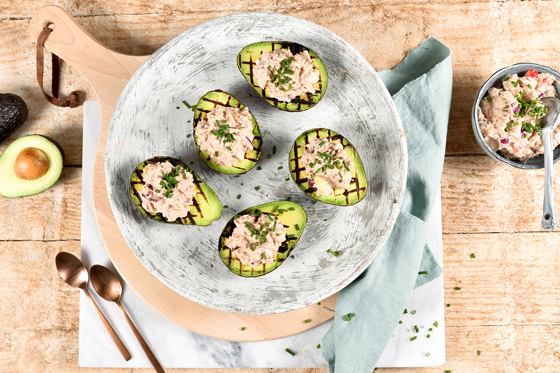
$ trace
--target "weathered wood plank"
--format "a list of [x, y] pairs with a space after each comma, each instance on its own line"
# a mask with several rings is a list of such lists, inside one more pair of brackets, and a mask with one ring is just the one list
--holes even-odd
[[38, 241], [51, 240], [65, 240], [80, 239], [81, 199], [81, 168], [72, 168], [65, 168], [59, 181], [51, 188], [37, 195], [22, 198], [12, 199], [0, 198], [0, 208], [1, 224], [0, 241], [19, 240], [34, 240]]

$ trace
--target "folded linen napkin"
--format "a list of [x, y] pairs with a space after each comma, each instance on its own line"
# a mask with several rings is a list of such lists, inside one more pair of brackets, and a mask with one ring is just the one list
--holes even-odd
[[[334, 324], [323, 339], [323, 354], [328, 363], [330, 372], [343, 373], [371, 373], [397, 325], [413, 289], [443, 274], [442, 268], [438, 265], [426, 243], [427, 223], [440, 182], [444, 159], [448, 119], [451, 99], [452, 81], [451, 51], [444, 44], [431, 37], [415, 49], [394, 69], [378, 72], [392, 96], [403, 124], [407, 140], [408, 156], [408, 174], [405, 195], [401, 210], [391, 234], [384, 247], [366, 271], [340, 293], [337, 301]], [[343, 316], [351, 313], [355, 315], [348, 322]]]

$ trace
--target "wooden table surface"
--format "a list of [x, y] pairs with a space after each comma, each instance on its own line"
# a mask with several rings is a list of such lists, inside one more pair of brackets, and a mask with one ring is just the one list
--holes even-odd
[[[378, 70], [394, 67], [408, 52], [432, 34], [453, 49], [454, 84], [442, 186], [444, 262], [446, 310], [447, 361], [442, 367], [423, 369], [395, 369], [394, 372], [519, 372], [552, 372], [560, 370], [560, 233], [543, 231], [540, 226], [544, 180], [544, 171], [524, 171], [506, 167], [486, 156], [476, 142], [471, 129], [470, 112], [477, 90], [494, 71], [509, 64], [528, 61], [544, 64], [559, 70], [560, 1], [457, 1], [339, 0], [287, 1], [267, 0], [215, 1], [71, 0], [51, 0], [72, 13], [87, 31], [104, 44], [120, 52], [138, 55], [151, 53], [175, 35], [199, 23], [230, 13], [249, 11], [270, 11], [296, 16], [324, 26], [348, 41]], [[56, 108], [44, 100], [35, 81], [35, 44], [28, 32], [29, 20], [37, 8], [50, 3], [42, 0], [1, 1], [0, 6], [0, 92], [18, 93], [26, 102], [30, 110], [27, 122], [0, 145], [0, 152], [17, 137], [35, 133], [48, 135], [58, 141], [65, 151], [65, 168], [59, 182], [52, 188], [38, 195], [14, 200], [0, 199], [0, 372], [100, 372], [96, 369], [81, 369], [78, 365], [78, 292], [60, 281], [54, 267], [54, 257], [61, 250], [79, 254], [80, 238], [82, 123], [83, 109]], [[63, 65], [62, 94], [78, 89], [81, 100], [96, 98], [85, 79], [71, 67]], [[235, 372], [322, 372], [327, 369], [239, 369]], [[560, 202], [560, 166], [556, 166], [554, 188], [556, 199]], [[177, 369], [176, 372], [217, 372], [222, 370]], [[135, 372], [141, 369], [113, 369], [109, 372]]]

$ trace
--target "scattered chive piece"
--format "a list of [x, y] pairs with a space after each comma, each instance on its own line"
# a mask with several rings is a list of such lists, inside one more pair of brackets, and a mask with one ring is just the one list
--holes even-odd
[[244, 327], [242, 327], [241, 330], [243, 331], [247, 328]]
[[289, 178], [286, 178], [285, 181], [289, 181]]
[[321, 344], [319, 344], [315, 347], [318, 349], [320, 349], [321, 348]]
[[239, 178], [240, 176], [241, 175], [236, 175], [233, 177]]
[[262, 255], [265, 260], [267, 260], [268, 259], [266, 253], [263, 252]]
[[445, 372], [443, 373], [452, 373], [451, 370], [445, 370]]
[[399, 320], [399, 324], [402, 324], [403, 323], [402, 320]]
[[249, 245], [252, 251], [254, 251], [255, 250], [252, 244], [250, 243]]
[[413, 340], [417, 339], [417, 336], [413, 336], [415, 337], [410, 338], [410, 341], [415, 341]]
[[481, 355], [481, 351], [479, 350], [477, 350], [477, 355], [480, 356]]
[[191, 134], [187, 134], [186, 137], [189, 138], [191, 137]]
[[295, 211], [295, 208], [293, 207], [289, 207], [288, 210], [291, 211]]
[[450, 307], [452, 305], [448, 304], [447, 303], [447, 307]]
[[407, 314], [408, 312], [406, 308], [403, 313], [403, 314]]
[[345, 321], [350, 321], [350, 317], [348, 315], [344, 315], [343, 317]]
[[351, 317], [355, 317], [355, 314], [351, 313], [348, 315]]
[[271, 154], [268, 154], [267, 157], [269, 160], [271, 158]]
[[308, 319], [303, 322], [307, 323], [310, 323], [311, 321], [312, 320]]
[[425, 356], [428, 357], [430, 356], [430, 353], [426, 353]]
[[243, 186], [243, 183], [240, 184]]
[[318, 305], [321, 305], [321, 302], [318, 302]]
[[325, 141], [322, 141], [319, 145], [321, 148], [325, 143]]
[[262, 168], [263, 167], [259, 166], [258, 165], [257, 170], [262, 170]]
[[426, 334], [428, 335], [425, 337], [430, 338], [430, 334]]
[[190, 163], [191, 165], [195, 163], [193, 162], [192, 160]]
[[414, 311], [411, 311], [411, 314], [416, 314], [416, 310], [412, 310]]
[[420, 332], [419, 331], [419, 329], [417, 325], [414, 326], [416, 333]]
[[[290, 255], [290, 256], [293, 260], [295, 258], [294, 255]], [[319, 304], [320, 304], [320, 303], [319, 302]]]
[[423, 275], [425, 274], [428, 274], [428, 272], [426, 271], [421, 271], [417, 273]]
[[289, 349], [287, 348], [284, 350], [293, 356], [297, 355], [292, 351]]
[[488, 102], [492, 102], [492, 98], [488, 96], [487, 99]]
[[182, 102], [186, 107], [190, 109], [194, 112], [196, 108], [196, 106], [195, 105], [191, 106], [184, 100]]
[[461, 288], [460, 287], [456, 287], [453, 289], [457, 290], [461, 290]]
[[233, 150], [228, 146], [225, 148], [231, 152]]
[[289, 201], [291, 200], [291, 197], [287, 197], [286, 200]]
[[224, 208], [228, 208], [230, 206], [226, 205], [225, 204]]
[[257, 191], [261, 188], [257, 186], [258, 187], [255, 187], [256, 192]]
[[178, 107], [177, 105], [176, 109], [180, 109], [179, 105]]
[[430, 333], [433, 329], [431, 328], [429, 328]]
[[218, 157], [219, 155], [218, 151], [215, 151], [215, 156]]
[[241, 199], [241, 195], [237, 195], [237, 199]]
[[276, 154], [276, 146], [273, 146], [273, 154]]
[[471, 253], [470, 257], [473, 258], [475, 258], [475, 254], [473, 253]]
[[438, 322], [436, 321], [432, 324], [436, 327], [438, 327]]
[[295, 226], [297, 230], [300, 230], [300, 228], [298, 224], [295, 225]]
[[279, 170], [283, 169], [283, 166], [279, 166], [278, 169]]
[[332, 249], [328, 249], [327, 252], [328, 252], [334, 256], [337, 257], [342, 253], [339, 251], [332, 251]]

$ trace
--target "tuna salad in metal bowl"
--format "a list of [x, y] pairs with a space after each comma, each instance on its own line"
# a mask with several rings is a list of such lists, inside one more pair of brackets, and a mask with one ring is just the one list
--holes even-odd
[[222, 211], [222, 206], [215, 194], [188, 166], [178, 159], [167, 157], [154, 157], [143, 162], [133, 170], [130, 182], [130, 195], [133, 202], [144, 215], [156, 221], [187, 225], [198, 225], [205, 226], [220, 218]]
[[247, 107], [243, 109], [228, 107], [217, 106], [207, 114], [207, 120], [200, 120], [195, 128], [196, 140], [201, 151], [207, 151], [211, 159], [217, 164], [222, 166], [231, 167], [243, 160], [248, 151], [253, 150], [253, 139], [254, 139], [252, 118]]
[[316, 189], [317, 196], [330, 195], [334, 195], [334, 189], [348, 189], [352, 178], [351, 172], [354, 168], [354, 164], [349, 158], [340, 142], [333, 142], [331, 137], [321, 139], [316, 137], [311, 137], [302, 156], [302, 162], [305, 166], [305, 170], [311, 187]]
[[[547, 112], [546, 106], [542, 103], [541, 98], [546, 97], [553, 97], [557, 94], [554, 84], [556, 80], [553, 75], [530, 69], [520, 76], [516, 73], [506, 75], [499, 85], [489, 88], [486, 97], [482, 100], [478, 109], [478, 121], [484, 139], [494, 151], [498, 152], [507, 159], [523, 161], [536, 157], [544, 153], [543, 143], [541, 137], [541, 121]], [[560, 126], [553, 133], [553, 148], [557, 147], [560, 142]]]
[[289, 102], [296, 97], [302, 95], [315, 92], [313, 85], [319, 81], [319, 71], [314, 67], [308, 51], [304, 51], [294, 56], [288, 48], [284, 48], [271, 52], [263, 51], [259, 59], [257, 59], [253, 74], [260, 88], [268, 90], [270, 96], [281, 101]]

